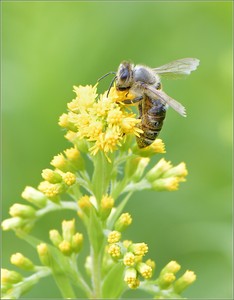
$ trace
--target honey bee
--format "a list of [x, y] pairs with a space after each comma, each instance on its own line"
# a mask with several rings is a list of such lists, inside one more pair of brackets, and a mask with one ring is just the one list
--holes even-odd
[[112, 81], [111, 86], [115, 80], [117, 90], [124, 91], [126, 90], [126, 95], [130, 92], [136, 97], [132, 99], [127, 99], [123, 101], [126, 104], [138, 104], [139, 116], [142, 122], [137, 125], [143, 131], [137, 139], [137, 143], [140, 149], [146, 147], [152, 144], [159, 134], [162, 128], [168, 106], [172, 107], [177, 112], [184, 117], [186, 116], [186, 111], [184, 106], [177, 101], [166, 94], [162, 89], [160, 77], [179, 78], [190, 74], [194, 70], [196, 69], [199, 64], [199, 60], [195, 58], [184, 58], [169, 63], [156, 68], [152, 68], [142, 65], [135, 65], [124, 60], [119, 66], [117, 72], [111, 72], [103, 76], [102, 78], [111, 73], [115, 73], [116, 75]]

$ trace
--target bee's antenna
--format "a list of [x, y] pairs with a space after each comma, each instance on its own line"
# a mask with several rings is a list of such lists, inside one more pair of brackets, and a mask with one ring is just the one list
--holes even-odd
[[98, 79], [97, 82], [98, 82], [103, 79], [107, 76], [111, 74], [116, 74], [116, 72], [112, 71], [109, 72]]
[[[108, 89], [107, 95], [107, 99], [109, 94], [111, 87], [112, 87], [114, 82], [117, 77], [116, 75], [112, 80]], [[115, 74], [116, 74], [116, 73], [115, 72]]]

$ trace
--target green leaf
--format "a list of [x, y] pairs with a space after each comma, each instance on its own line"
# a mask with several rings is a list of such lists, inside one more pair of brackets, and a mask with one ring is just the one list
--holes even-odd
[[112, 268], [108, 273], [105, 278], [103, 282], [102, 289], [103, 298], [119, 298], [126, 288], [126, 284], [124, 281], [123, 275], [125, 267], [122, 263], [117, 263], [116, 265], [112, 267]]

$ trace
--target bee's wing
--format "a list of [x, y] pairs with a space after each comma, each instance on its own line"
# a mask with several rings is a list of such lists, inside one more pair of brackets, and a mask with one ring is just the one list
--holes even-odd
[[174, 99], [169, 96], [164, 92], [162, 90], [158, 90], [153, 86], [148, 85], [144, 85], [145, 91], [147, 96], [154, 98], [159, 98], [162, 102], [167, 104], [172, 107], [175, 111], [179, 113], [181, 116], [186, 117], [186, 110], [184, 106]]
[[195, 58], [186, 58], [182, 59], [176, 60], [162, 66], [155, 68], [153, 68], [153, 71], [161, 76], [170, 78], [174, 78], [174, 79], [183, 77], [188, 75], [192, 72], [191, 71], [197, 70], [196, 69], [199, 64], [199, 60]]

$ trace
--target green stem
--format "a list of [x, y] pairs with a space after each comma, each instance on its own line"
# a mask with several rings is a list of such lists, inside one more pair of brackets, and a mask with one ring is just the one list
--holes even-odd
[[93, 293], [93, 298], [98, 299], [102, 298], [101, 281], [101, 259], [102, 255], [98, 254], [91, 246], [91, 250], [92, 268], [92, 275]]
[[134, 192], [129, 192], [125, 197], [120, 203], [116, 209], [116, 210], [110, 219], [108, 220], [107, 227], [108, 228], [111, 230], [112, 230], [115, 223], [118, 218], [122, 212], [129, 199], [133, 193]]
[[37, 210], [36, 215], [39, 218], [48, 213], [53, 211], [60, 210], [68, 209], [77, 211], [78, 207], [76, 202], [70, 201], [62, 201], [58, 204], [56, 204], [52, 202], [48, 203], [49, 204], [45, 207], [41, 209]]
[[106, 194], [110, 183], [111, 178], [111, 174], [113, 166], [113, 162], [108, 162], [103, 152], [99, 151], [96, 155], [93, 160], [94, 164], [94, 171], [92, 179], [93, 192], [96, 198], [98, 203], [100, 203], [102, 196]]

